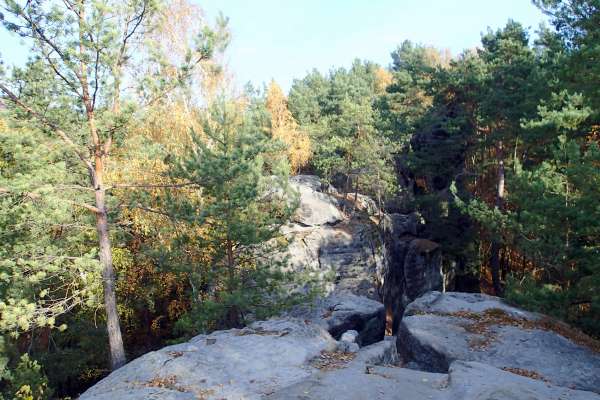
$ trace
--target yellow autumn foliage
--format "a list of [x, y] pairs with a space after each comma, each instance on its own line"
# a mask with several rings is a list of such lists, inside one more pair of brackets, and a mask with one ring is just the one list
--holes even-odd
[[267, 91], [266, 102], [266, 106], [271, 115], [271, 134], [273, 138], [279, 139], [287, 145], [287, 154], [290, 164], [292, 173], [296, 173], [307, 164], [311, 156], [311, 144], [308, 135], [302, 131], [289, 110], [287, 104], [287, 100], [283, 92], [279, 86], [275, 81], [271, 81]]
[[393, 76], [391, 72], [381, 67], [380, 67], [375, 70], [375, 90], [377, 94], [381, 94], [385, 92], [385, 90], [393, 81]]

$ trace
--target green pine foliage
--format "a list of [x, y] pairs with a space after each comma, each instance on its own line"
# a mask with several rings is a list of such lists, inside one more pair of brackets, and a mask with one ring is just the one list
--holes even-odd
[[[170, 174], [176, 182], [188, 182], [193, 189], [193, 196], [168, 198], [170, 215], [174, 218], [207, 233], [193, 240], [197, 245], [207, 250], [210, 256], [201, 268], [202, 272], [192, 276], [192, 310], [180, 320], [179, 328], [186, 333], [204, 332], [221, 327], [241, 326], [250, 320], [269, 316], [285, 301], [286, 293], [281, 285], [284, 278], [280, 266], [271, 262], [269, 255], [276, 250], [280, 227], [287, 222], [297, 204], [288, 185], [288, 160], [273, 156], [280, 153], [283, 144], [273, 140], [236, 109], [235, 105], [224, 103], [213, 107], [203, 126], [204, 139], [195, 134], [193, 143], [187, 154], [172, 163]], [[179, 237], [176, 241], [189, 241], [189, 237]]]
[[[228, 44], [227, 19], [220, 15], [213, 29], [177, 25], [201, 13], [187, 2], [145, 0], [48, 3], [4, 0], [0, 17], [4, 28], [33, 42], [31, 59], [21, 68], [0, 66], [0, 358], [0, 398], [45, 399], [55, 396], [76, 396], [109, 372], [107, 314], [119, 318], [128, 359], [198, 333], [239, 326], [270, 316], [315, 292], [302, 275], [285, 272], [285, 260], [277, 257], [287, 244], [279, 231], [297, 207], [296, 194], [287, 186], [290, 169], [283, 143], [273, 140], [265, 94], [248, 87], [241, 99], [214, 101], [224, 89], [223, 71], [212, 56]], [[548, 15], [550, 24], [535, 32], [512, 20], [499, 30], [484, 30], [479, 47], [454, 56], [429, 46], [405, 41], [392, 51], [388, 69], [364, 60], [324, 73], [315, 70], [293, 83], [286, 103], [301, 131], [310, 137], [312, 158], [301, 170], [334, 185], [347, 204], [357, 192], [372, 196], [384, 212], [417, 212], [423, 223], [418, 234], [441, 244], [448, 290], [498, 292], [515, 304], [560, 318], [596, 337], [600, 336], [600, 33], [600, 5], [597, 0], [533, 0]], [[101, 301], [108, 288], [118, 301], [102, 310]], [[179, 35], [184, 44], [172, 54], [169, 39]], [[102, 286], [100, 253], [103, 257], [108, 285]], [[105, 241], [97, 241], [100, 227]]]
[[72, 190], [77, 187], [76, 177], [68, 175], [67, 164], [71, 161], [64, 158], [59, 145], [40, 132], [27, 127], [6, 127], [0, 133], [0, 233], [0, 280], [1, 308], [0, 329], [4, 332], [17, 335], [34, 327], [56, 326], [57, 317], [75, 307], [82, 305], [95, 306], [100, 297], [99, 267], [93, 250], [88, 247], [91, 233], [86, 225], [87, 215], [84, 210], [74, 210], [73, 203], [77, 200]]
[[356, 60], [350, 69], [343, 68], [332, 70], [327, 77], [314, 70], [302, 80], [295, 80], [290, 91], [288, 102], [289, 108], [295, 118], [300, 124], [302, 129], [309, 133], [314, 155], [311, 161], [312, 168], [326, 181], [334, 183], [345, 192], [349, 193], [358, 191], [382, 199], [394, 193], [397, 188], [395, 180], [393, 155], [395, 146], [385, 135], [378, 125], [379, 117], [376, 104], [381, 86], [378, 75], [381, 68], [373, 63]]

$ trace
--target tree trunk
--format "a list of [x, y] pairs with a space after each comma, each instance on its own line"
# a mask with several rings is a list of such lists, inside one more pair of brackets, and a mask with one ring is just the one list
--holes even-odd
[[105, 201], [105, 193], [103, 188], [96, 187], [96, 207], [101, 211], [96, 214], [96, 225], [98, 234], [99, 246], [99, 258], [102, 268], [102, 274], [104, 294], [104, 302], [107, 319], [107, 329], [109, 341], [111, 364], [112, 370], [116, 370], [125, 364], [126, 358], [123, 344], [116, 299], [115, 282], [115, 276], [112, 258], [111, 248], [107, 215]]
[[[236, 289], [235, 278], [235, 259], [233, 251], [233, 244], [231, 240], [227, 238], [226, 243], [227, 262], [228, 274], [228, 293], [233, 294]], [[228, 309], [226, 318], [227, 320], [227, 328], [238, 328], [242, 326], [240, 309], [234, 305], [230, 305], [229, 309]]]
[[86, 51], [84, 46], [86, 31], [86, 8], [83, 0], [81, 0], [78, 5], [80, 67], [78, 78], [82, 89], [82, 102], [85, 108], [91, 142], [93, 146], [94, 168], [91, 181], [95, 193], [96, 213], [96, 227], [98, 235], [99, 251], [99, 260], [102, 267], [102, 275], [104, 294], [104, 302], [107, 321], [107, 330], [109, 341], [109, 348], [111, 360], [111, 367], [114, 371], [125, 364], [126, 360], [119, 320], [116, 297], [115, 274], [113, 264], [106, 204], [106, 195], [103, 182], [104, 174], [104, 161], [110, 149], [110, 137], [103, 145], [99, 136], [95, 120], [95, 95], [90, 95], [87, 73], [88, 69]]
[[[500, 259], [499, 255], [501, 246], [501, 242], [496, 236], [492, 241], [490, 259], [490, 265], [494, 290], [495, 294], [498, 296], [502, 296], [502, 288], [500, 280]], [[503, 211], [505, 178], [505, 171], [503, 159], [503, 143], [500, 141], [498, 145], [496, 154], [498, 163], [497, 178], [496, 208], [500, 211]]]

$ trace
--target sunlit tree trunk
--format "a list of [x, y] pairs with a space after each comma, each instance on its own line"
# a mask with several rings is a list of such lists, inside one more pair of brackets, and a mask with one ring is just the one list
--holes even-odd
[[[502, 288], [500, 280], [500, 251], [502, 243], [497, 237], [494, 237], [492, 241], [490, 256], [490, 265], [492, 277], [492, 282], [495, 294], [498, 296], [502, 295]], [[496, 205], [497, 209], [501, 211], [503, 209], [504, 199], [505, 175], [505, 171], [503, 157], [503, 144], [501, 140], [498, 144], [496, 153], [498, 166], [497, 173], [497, 178]]]

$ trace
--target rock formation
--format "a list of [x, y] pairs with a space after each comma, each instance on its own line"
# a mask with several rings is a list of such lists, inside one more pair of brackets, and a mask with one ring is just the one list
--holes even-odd
[[[412, 317], [426, 317], [435, 313], [484, 313], [489, 310], [502, 310], [515, 318], [532, 315], [503, 304], [496, 299], [485, 297], [465, 297], [461, 294], [442, 295], [437, 307], [430, 307], [441, 294], [435, 293], [426, 295], [407, 307], [407, 330], [414, 339], [408, 340], [406, 336], [392, 337], [348, 352], [346, 341], [337, 342], [324, 327], [341, 327], [351, 314], [345, 303], [343, 313], [335, 316], [327, 313], [300, 314], [313, 319], [286, 317], [256, 323], [244, 329], [235, 329], [197, 336], [187, 343], [171, 346], [145, 355], [114, 372], [82, 395], [80, 400], [205, 399], [250, 400], [254, 399], [325, 400], [403, 399], [420, 400], [546, 400], [551, 399], [600, 400], [598, 380], [600, 366], [598, 356], [587, 350], [580, 349], [568, 339], [554, 333], [518, 328], [534, 342], [545, 339], [545, 332], [556, 336], [541, 362], [536, 363], [540, 348], [521, 342], [518, 352], [522, 363], [531, 363], [528, 369], [515, 367], [513, 353], [506, 356], [491, 347], [486, 356], [477, 358], [449, 356], [445, 353], [457, 347], [456, 354], [464, 354], [460, 338], [447, 333], [461, 330], [454, 324], [444, 331], [444, 321], [433, 327], [414, 326]], [[431, 365], [432, 351], [440, 351], [437, 360], [446, 356], [449, 364], [446, 371], [434, 372], [415, 369]], [[515, 336], [501, 336], [500, 341], [510, 337], [508, 344], [514, 345], [523, 338]], [[422, 348], [429, 352], [427, 358], [419, 355]], [[364, 306], [377, 304], [369, 299]], [[585, 387], [588, 391], [572, 389]]]
[[436, 243], [429, 240], [417, 237], [418, 218], [416, 214], [392, 214], [385, 216], [383, 222], [386, 259], [381, 272], [382, 280], [381, 293], [388, 317], [392, 325], [392, 334], [396, 333], [405, 308], [410, 302], [429, 291], [442, 289], [441, 258], [440, 246]]
[[377, 224], [368, 218], [369, 207], [374, 207], [372, 203], [363, 199], [356, 213], [343, 213], [344, 202], [341, 196], [323, 191], [321, 183], [317, 177], [301, 175], [291, 178], [291, 185], [299, 192], [299, 206], [290, 224], [282, 228], [282, 232], [289, 242], [288, 249], [281, 257], [286, 257], [289, 268], [297, 273], [306, 273], [323, 283], [327, 294], [334, 292], [349, 292], [376, 300], [380, 299], [378, 277], [378, 272], [383, 269], [384, 256], [381, 236]]
[[474, 361], [537, 378], [555, 385], [600, 393], [600, 355], [585, 346], [586, 337], [562, 324], [544, 316], [523, 311], [505, 304], [499, 298], [481, 294], [431, 292], [410, 304], [407, 308], [398, 333], [397, 346], [402, 359], [409, 367], [432, 372], [447, 372], [456, 360]]
[[[316, 177], [298, 175], [291, 180], [300, 194], [300, 207], [293, 220], [283, 231], [290, 244], [286, 253], [273, 256], [288, 260], [290, 270], [312, 274], [326, 283], [327, 295], [309, 304], [298, 307], [277, 318], [255, 323], [243, 329], [233, 329], [195, 337], [189, 341], [146, 354], [109, 375], [82, 395], [81, 400], [204, 399], [248, 400], [252, 399], [345, 400], [381, 399], [444, 400], [545, 400], [549, 399], [600, 400], [600, 355], [584, 346], [585, 337], [573, 336], [567, 328], [557, 329], [542, 316], [510, 307], [497, 298], [479, 294], [441, 293], [441, 255], [439, 245], [418, 236], [418, 217], [414, 214], [381, 215], [374, 202], [365, 196], [357, 196], [359, 205], [349, 204], [331, 188], [326, 190]], [[394, 321], [394, 336], [383, 337], [387, 321]]]

